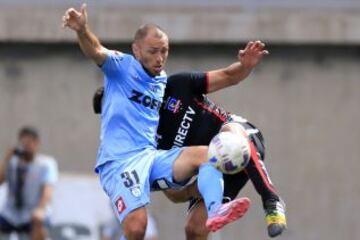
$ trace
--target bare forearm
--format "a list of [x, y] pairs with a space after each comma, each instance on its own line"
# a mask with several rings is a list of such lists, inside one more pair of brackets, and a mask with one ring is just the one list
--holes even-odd
[[38, 204], [38, 208], [45, 209], [45, 208], [48, 204], [50, 201], [52, 196], [53, 188], [51, 185], [45, 185], [42, 190], [41, 196]]
[[80, 31], [77, 32], [78, 39], [80, 47], [84, 54], [88, 57], [94, 60], [98, 65], [102, 65], [105, 60], [106, 57], [101, 44], [97, 37], [92, 33], [88, 27], [85, 27], [84, 30]]
[[106, 54], [100, 42], [96, 36], [89, 29], [87, 13], [86, 9], [86, 5], [85, 3], [81, 5], [80, 12], [73, 8], [70, 8], [67, 10], [62, 18], [62, 24], [64, 28], [67, 27], [71, 29], [77, 33], [79, 43], [80, 47], [86, 56], [92, 59], [96, 64], [101, 65], [103, 64], [106, 58]]
[[248, 77], [254, 67], [260, 62], [264, 55], [268, 55], [268, 51], [264, 49], [265, 45], [260, 41], [252, 42], [250, 41], [244, 49], [239, 51], [238, 56], [238, 61], [225, 68], [220, 69], [208, 72], [208, 87], [207, 91], [209, 93], [237, 84], [243, 80]]
[[247, 68], [243, 66], [240, 62], [238, 62], [231, 64], [231, 65], [224, 69], [224, 73], [228, 79], [231, 84], [236, 84], [248, 77], [252, 70], [252, 68]]
[[251, 73], [251, 69], [245, 68], [240, 62], [236, 62], [225, 68], [220, 69], [211, 71], [208, 72], [209, 81], [208, 90], [207, 88], [208, 93], [210, 93], [239, 83], [239, 82], [243, 80]]
[[254, 42], [250, 41], [244, 49], [239, 51], [238, 56], [238, 62], [234, 63], [225, 69], [225, 73], [229, 79], [232, 84], [236, 84], [248, 77], [251, 72], [264, 56], [269, 54], [267, 50], [265, 50], [265, 44], [260, 41], [256, 41]]

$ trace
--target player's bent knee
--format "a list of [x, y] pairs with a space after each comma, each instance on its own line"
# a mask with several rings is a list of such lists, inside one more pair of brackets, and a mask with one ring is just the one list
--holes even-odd
[[129, 228], [124, 231], [125, 232], [125, 236], [129, 239], [143, 239], [145, 235], [146, 227], [144, 228], [143, 226], [136, 224], [129, 227]]
[[146, 230], [147, 222], [146, 212], [139, 209], [138, 210], [137, 212], [135, 209], [136, 213], [129, 214], [123, 223], [123, 227], [124, 233], [128, 240], [129, 239], [143, 239], [145, 235]]
[[133, 223], [129, 225], [124, 229], [124, 233], [127, 238], [130, 239], [143, 239], [145, 235], [146, 229], [146, 222], [133, 222]]

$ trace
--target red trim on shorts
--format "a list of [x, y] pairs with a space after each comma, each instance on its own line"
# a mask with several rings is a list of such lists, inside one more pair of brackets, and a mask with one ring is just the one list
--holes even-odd
[[[253, 161], [255, 165], [256, 168], [260, 174], [260, 175], [268, 189], [275, 193], [275, 190], [271, 183], [270, 183], [261, 166], [259, 161], [260, 161], [258, 157], [255, 145], [254, 146], [253, 142], [249, 141], [251, 152], [251, 153], [250, 161]], [[249, 175], [248, 172], [247, 174]]]

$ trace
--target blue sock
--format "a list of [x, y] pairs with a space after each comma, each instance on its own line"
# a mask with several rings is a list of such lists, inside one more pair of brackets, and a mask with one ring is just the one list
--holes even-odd
[[219, 171], [209, 163], [205, 163], [200, 166], [197, 181], [198, 188], [203, 198], [208, 212], [208, 216], [211, 216], [214, 211], [222, 204], [223, 194], [224, 189], [223, 188], [223, 174]]

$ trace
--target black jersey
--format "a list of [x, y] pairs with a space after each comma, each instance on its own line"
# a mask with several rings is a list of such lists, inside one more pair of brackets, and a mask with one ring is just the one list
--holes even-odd
[[169, 149], [175, 146], [180, 147], [184, 146], [203, 145], [208, 145], [213, 137], [218, 133], [224, 122], [228, 120], [229, 114], [212, 102], [206, 96], [208, 82], [206, 73], [179, 73], [168, 78], [163, 104], [160, 110], [160, 119], [158, 129], [158, 148], [163, 149]]
[[[265, 199], [279, 199], [276, 193], [263, 163], [265, 156], [265, 150], [264, 141], [261, 133], [255, 126], [239, 116], [231, 115], [209, 100], [205, 95], [207, 93], [208, 79], [206, 74], [202, 73], [181, 73], [169, 77], [165, 92], [163, 104], [160, 110], [160, 119], [158, 129], [158, 149], [169, 149], [173, 147], [191, 146], [198, 145], [208, 145], [213, 137], [219, 132], [224, 123], [229, 122], [236, 122], [242, 125], [246, 131], [257, 152], [251, 159], [245, 170], [233, 175], [224, 174], [224, 196], [234, 199], [249, 179], [250, 178], [259, 194]], [[194, 202], [190, 202], [191, 207]]]

